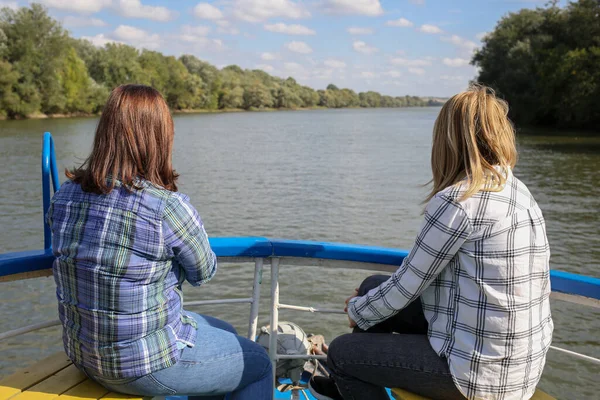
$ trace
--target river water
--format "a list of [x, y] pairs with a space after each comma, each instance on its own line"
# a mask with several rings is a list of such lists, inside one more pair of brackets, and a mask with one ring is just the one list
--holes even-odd
[[[439, 108], [414, 109], [332, 110], [292, 112], [177, 115], [174, 164], [180, 174], [180, 190], [189, 195], [203, 218], [210, 236], [259, 236], [330, 241], [410, 248], [420, 222], [421, 202], [427, 190], [422, 185], [430, 179], [429, 160], [431, 129]], [[520, 161], [514, 173], [528, 185], [545, 214], [552, 253], [551, 267], [594, 276], [600, 276], [600, 139], [563, 133], [528, 134], [519, 133]], [[48, 129], [55, 137], [59, 170], [81, 163], [90, 150], [96, 119], [0, 121], [0, 252], [42, 248], [41, 186], [39, 169], [42, 133]], [[363, 271], [283, 266], [280, 274], [282, 303], [337, 308], [368, 273]], [[0, 332], [33, 323], [57, 318], [52, 278], [42, 278], [1, 284]], [[600, 367], [551, 351], [541, 387], [558, 398], [581, 399], [598, 398]], [[600, 358], [600, 312], [584, 307], [553, 301], [553, 312], [556, 328], [553, 344]], [[59, 331], [55, 328], [0, 342], [0, 377], [62, 348]], [[202, 288], [185, 287], [186, 301], [248, 295], [251, 289], [252, 265], [223, 265], [214, 280]], [[307, 314], [283, 309], [280, 318], [296, 322], [309, 332], [324, 333], [328, 341], [347, 330], [345, 316]], [[193, 311], [211, 314], [232, 322], [242, 332], [246, 332], [248, 305], [196, 307]], [[264, 275], [260, 324], [268, 322], [268, 272]]]

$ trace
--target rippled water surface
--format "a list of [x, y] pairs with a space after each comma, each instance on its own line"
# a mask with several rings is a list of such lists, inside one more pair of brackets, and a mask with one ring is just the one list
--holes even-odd
[[[188, 194], [200, 212], [210, 236], [263, 236], [332, 241], [410, 248], [420, 221], [421, 201], [426, 191], [421, 185], [430, 180], [429, 158], [431, 130], [438, 108], [386, 110], [335, 110], [294, 112], [176, 115], [175, 165], [181, 175], [180, 191]], [[523, 134], [519, 135], [520, 161], [514, 173], [530, 187], [545, 214], [552, 251], [552, 268], [600, 277], [600, 139], [568, 134]], [[0, 252], [42, 248], [41, 186], [39, 169], [42, 132], [49, 129], [55, 137], [59, 169], [80, 163], [90, 150], [96, 119], [72, 119], [66, 120], [0, 121]], [[345, 298], [368, 272], [302, 267], [281, 267], [281, 302], [339, 308]], [[52, 278], [39, 279], [0, 284], [0, 332], [57, 317]], [[564, 399], [596, 399], [600, 390], [599, 367], [551, 351], [541, 386], [551, 394]], [[553, 301], [555, 344], [600, 358], [600, 311]], [[0, 342], [0, 377], [62, 347], [59, 329], [51, 329]], [[250, 265], [223, 265], [214, 281], [201, 288], [186, 287], [187, 301], [248, 295], [251, 287], [252, 269]], [[282, 310], [281, 318], [297, 322], [309, 332], [324, 333], [328, 339], [347, 331], [345, 316], [323, 316]], [[248, 305], [197, 307], [194, 311], [215, 315], [234, 323], [242, 332], [246, 330]], [[267, 323], [268, 276], [264, 274], [260, 323]]]

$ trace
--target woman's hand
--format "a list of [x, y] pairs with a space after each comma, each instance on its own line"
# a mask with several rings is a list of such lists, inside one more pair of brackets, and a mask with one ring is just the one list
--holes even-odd
[[350, 300], [356, 297], [358, 297], [358, 288], [355, 288], [354, 293], [352, 296], [348, 297], [345, 301], [345, 305], [344, 312], [347, 312], [348, 310], [348, 304]]
[[[358, 288], [355, 288], [354, 293], [352, 296], [348, 297], [345, 301], [345, 305], [344, 312], [348, 313], [348, 304], [350, 300], [356, 297], [358, 297]], [[353, 328], [357, 326], [355, 321], [348, 315], [349, 325], [350, 328]]]
[[357, 325], [355, 321], [348, 315], [349, 325], [350, 328], [355, 328]]

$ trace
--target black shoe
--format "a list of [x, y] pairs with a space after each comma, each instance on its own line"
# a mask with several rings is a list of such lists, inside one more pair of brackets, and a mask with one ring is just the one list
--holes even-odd
[[309, 390], [314, 397], [318, 400], [344, 400], [340, 393], [334, 381], [330, 378], [322, 377], [318, 376], [314, 376], [308, 383]]

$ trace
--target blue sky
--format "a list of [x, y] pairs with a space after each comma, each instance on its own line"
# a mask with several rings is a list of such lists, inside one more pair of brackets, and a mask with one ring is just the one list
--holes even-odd
[[[173, 55], [192, 54], [219, 67], [236, 64], [244, 68], [261, 69], [281, 77], [293, 76], [301, 83], [319, 89], [330, 83], [360, 91], [374, 90], [391, 95], [448, 96], [462, 90], [477, 73], [476, 69], [468, 64], [474, 49], [480, 45], [480, 38], [494, 27], [498, 20], [509, 12], [544, 5], [546, 0], [234, 0], [196, 1], [188, 0], [39, 0], [76, 37], [86, 37], [98, 46], [112, 40]], [[29, 4], [27, 0], [0, 1], [0, 5], [14, 7]]]

